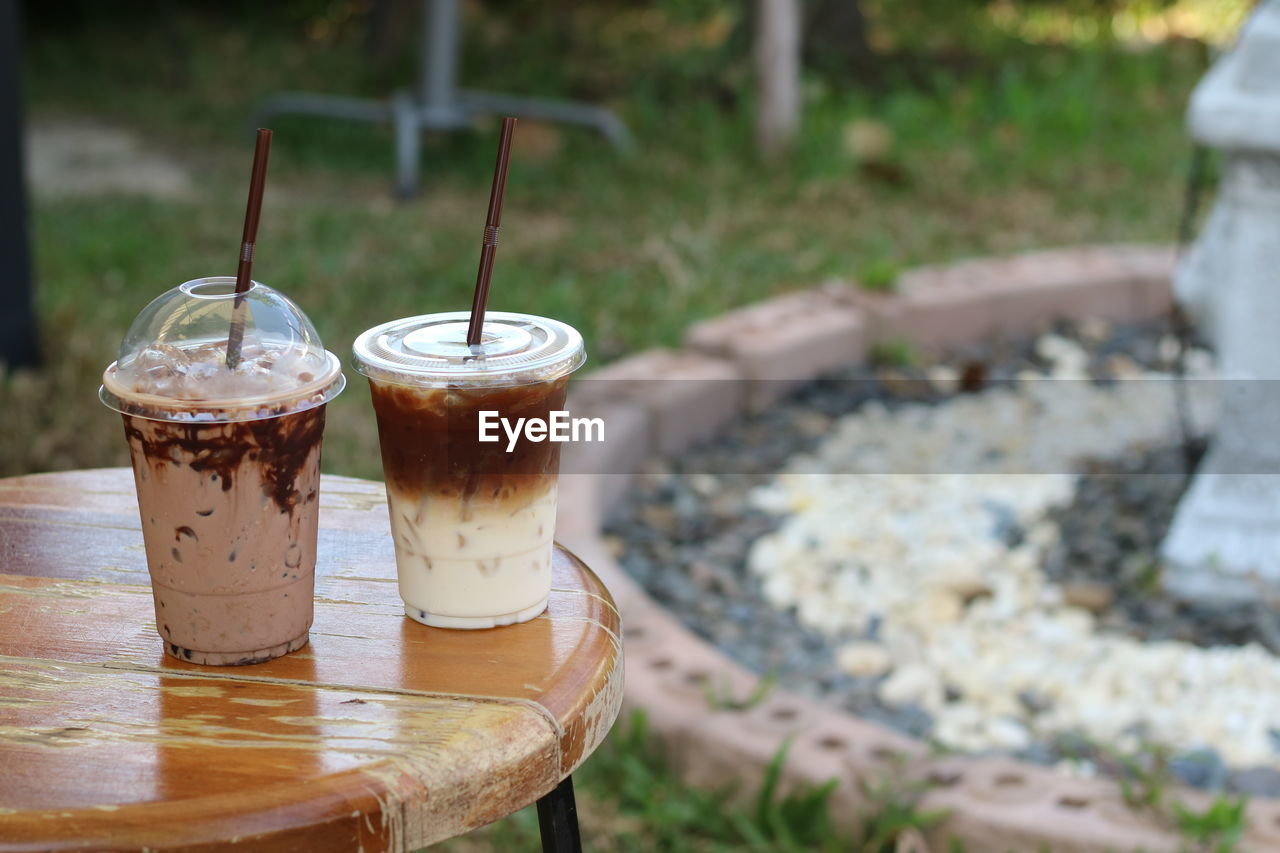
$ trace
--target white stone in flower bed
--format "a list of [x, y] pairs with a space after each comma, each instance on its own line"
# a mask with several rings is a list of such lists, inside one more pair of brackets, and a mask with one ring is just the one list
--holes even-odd
[[[932, 405], [867, 406], [841, 419], [815, 453], [794, 459], [784, 474], [752, 496], [759, 507], [786, 516], [779, 529], [754, 543], [748, 565], [761, 576], [766, 596], [778, 607], [795, 607], [801, 621], [834, 637], [864, 634], [877, 622], [874, 640], [859, 640], [836, 655], [850, 674], [889, 673], [878, 689], [888, 704], [916, 703], [934, 717], [933, 737], [960, 750], [1018, 749], [1057, 733], [1074, 731], [1125, 750], [1138, 747], [1137, 736], [1175, 748], [1212, 747], [1235, 766], [1280, 765], [1269, 731], [1280, 703], [1280, 660], [1258, 646], [1202, 648], [1174, 641], [1145, 644], [1129, 637], [1098, 633], [1091, 612], [1065, 604], [1061, 589], [1040, 571], [1048, 548], [1061, 535], [1047, 511], [1072, 499], [1080, 459], [1114, 457], [1129, 449], [1178, 439], [1169, 376], [1135, 370], [1127, 379], [1103, 385], [1084, 379], [1087, 356], [1075, 342], [1049, 335], [1038, 342], [1037, 353], [1052, 365], [1049, 376]], [[1190, 383], [1193, 418], [1201, 432], [1212, 419], [1212, 383]], [[1018, 546], [1009, 548], [998, 530], [1012, 520], [1026, 533]], [[1191, 360], [1193, 378], [1209, 376], [1207, 355], [1198, 351]]]

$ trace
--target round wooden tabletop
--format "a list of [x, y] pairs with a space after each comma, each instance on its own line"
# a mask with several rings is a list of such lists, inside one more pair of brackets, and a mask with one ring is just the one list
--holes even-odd
[[545, 795], [586, 758], [607, 733], [620, 708], [622, 676], [619, 618], [609, 593], [586, 566], [562, 549], [555, 553], [553, 591], [547, 613], [525, 624], [476, 632], [432, 629], [402, 616], [383, 488], [380, 483], [326, 476], [322, 480], [315, 614], [309, 646], [279, 659], [244, 667], [201, 667], [165, 656], [155, 623], [131, 473], [125, 468], [0, 479], [0, 851], [170, 849], [341, 851], [411, 850], [501, 818]]

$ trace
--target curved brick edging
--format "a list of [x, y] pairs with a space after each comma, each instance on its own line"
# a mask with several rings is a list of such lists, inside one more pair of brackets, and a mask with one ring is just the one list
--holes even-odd
[[[573, 411], [604, 418], [610, 429], [609, 443], [593, 446], [574, 469], [617, 473], [563, 475], [557, 538], [594, 568], [610, 589], [622, 611], [626, 649], [624, 710], [642, 709], [686, 783], [709, 786], [752, 782], [790, 738], [783, 785], [840, 780], [832, 801], [836, 823], [852, 827], [868, 806], [857, 780], [875, 782], [888, 774], [931, 782], [921, 806], [949, 810], [950, 816], [928, 834], [932, 850], [943, 851], [953, 837], [972, 850], [1052, 850], [1057, 853], [1179, 849], [1179, 839], [1150, 816], [1129, 809], [1113, 781], [1073, 779], [1051, 769], [1009, 759], [932, 757], [925, 743], [810, 699], [776, 690], [745, 712], [712, 708], [708, 694], [746, 698], [758, 683], [756, 677], [692, 633], [658, 605], [623, 571], [599, 535], [604, 516], [650, 453], [671, 455], [713, 435], [735, 417], [766, 404], [787, 388], [865, 359], [869, 347], [880, 341], [903, 339], [932, 354], [992, 335], [1031, 336], [1056, 317], [1136, 321], [1158, 317], [1169, 309], [1173, 251], [1166, 247], [1118, 245], [1059, 249], [910, 270], [901, 276], [893, 295], [874, 295], [840, 282], [777, 297], [690, 327], [681, 350], [646, 350], [588, 375], [590, 379], [657, 379], [674, 381], [600, 383], [601, 394], [577, 394]], [[1251, 801], [1243, 849], [1280, 849], [1280, 800]], [[1187, 804], [1202, 809], [1211, 798], [1200, 791], [1179, 791]]]

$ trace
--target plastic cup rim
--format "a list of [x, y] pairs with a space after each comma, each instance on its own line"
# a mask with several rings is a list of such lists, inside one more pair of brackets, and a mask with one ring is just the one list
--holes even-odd
[[[564, 329], [569, 335], [568, 341], [576, 344], [576, 349], [566, 349], [564, 355], [542, 366], [513, 364], [490, 369], [473, 369], [441, 370], [428, 368], [418, 369], [411, 365], [393, 365], [386, 358], [368, 353], [368, 342], [380, 333], [402, 324], [407, 325], [415, 321], [465, 322], [470, 312], [453, 311], [415, 315], [385, 322], [371, 327], [358, 335], [352, 346], [352, 369], [372, 381], [413, 388], [436, 388], [481, 386], [487, 388], [514, 387], [558, 380], [578, 370], [587, 360], [584, 342], [577, 329], [565, 322], [539, 315], [518, 312], [488, 311], [485, 319], [524, 319], [545, 323]], [[359, 351], [363, 344], [366, 353]]]
[[[211, 399], [181, 400], [161, 395], [126, 391], [113, 382], [117, 362], [113, 361], [104, 371], [98, 399], [107, 407], [123, 415], [155, 421], [196, 424], [217, 424], [269, 419], [307, 410], [326, 404], [343, 391], [347, 383], [340, 359], [332, 352], [324, 350], [329, 370], [324, 375], [298, 388], [252, 397], [240, 397], [225, 401]], [[263, 409], [282, 404], [297, 400], [300, 404], [279, 412], [270, 412]], [[166, 410], [182, 414], [176, 417], [166, 417], [160, 414]], [[323, 395], [317, 400], [307, 399], [317, 395]]]

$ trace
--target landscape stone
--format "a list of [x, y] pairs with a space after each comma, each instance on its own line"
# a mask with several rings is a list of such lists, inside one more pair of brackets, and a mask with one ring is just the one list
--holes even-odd
[[726, 422], [739, 414], [745, 402], [746, 389], [741, 372], [732, 362], [690, 350], [650, 349], [615, 362], [575, 381], [574, 394], [581, 400], [607, 399], [628, 401], [639, 405], [649, 411], [655, 446], [662, 455], [673, 455], [718, 434]]
[[731, 311], [717, 318], [693, 325], [687, 332], [686, 344], [693, 349], [732, 361], [749, 382], [748, 405], [756, 411], [800, 385], [825, 372], [861, 361], [867, 346], [865, 322], [862, 313], [848, 302], [827, 291], [799, 291]]

